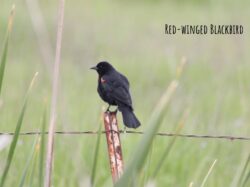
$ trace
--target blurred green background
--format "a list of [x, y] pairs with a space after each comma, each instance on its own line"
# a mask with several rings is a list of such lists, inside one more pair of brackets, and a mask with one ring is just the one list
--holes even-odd
[[[207, 1], [110, 1], [81, 1], [73, 0], [66, 1], [62, 51], [62, 60], [60, 76], [60, 83], [57, 131], [78, 131], [97, 130], [100, 122], [101, 107], [107, 105], [101, 101], [96, 91], [97, 83], [97, 74], [88, 69], [99, 61], [107, 60], [127, 76], [130, 81], [135, 111], [142, 124], [139, 130], [144, 131], [153, 109], [163, 92], [176, 75], [176, 69], [182, 57], [186, 57], [188, 62], [185, 68], [176, 93], [165, 116], [159, 132], [173, 132], [184, 111], [189, 108], [190, 112], [181, 133], [196, 134], [250, 136], [250, 112], [249, 108], [250, 74], [250, 37], [249, 32], [250, 2], [246, 0], [236, 1], [231, 0]], [[51, 68], [54, 62], [58, 8], [58, 1], [33, 1], [29, 0], [15, 1], [0, 0], [0, 42], [4, 41], [8, 18], [12, 4], [16, 3], [16, 9], [2, 93], [0, 100], [0, 132], [13, 132], [27, 87], [35, 72], [39, 72], [38, 79], [33, 89], [22, 129], [23, 132], [40, 130], [42, 114], [47, 100], [48, 110], [51, 91]], [[203, 179], [214, 160], [219, 159], [205, 185], [210, 187], [237, 186], [239, 178], [249, 153], [250, 141], [237, 141], [178, 138], [154, 182], [155, 186], [172, 186], [179, 187], [188, 186], [192, 181], [194, 186], [200, 186]], [[53, 177], [54, 186], [87, 186], [91, 174], [96, 136], [90, 135], [65, 136], [56, 135]], [[164, 35], [165, 24], [207, 24], [218, 24], [240, 24], [244, 26], [244, 35]], [[21, 136], [19, 141], [6, 186], [17, 186], [35, 137], [31, 136]], [[112, 186], [105, 137], [102, 135], [97, 167], [96, 186]], [[156, 137], [153, 148], [150, 165], [143, 172], [152, 173], [163, 151], [170, 141], [171, 137]], [[121, 138], [125, 164], [132, 158], [131, 154], [140, 138], [140, 135], [122, 134]], [[8, 151], [7, 144], [0, 152], [0, 172], [4, 166]], [[38, 178], [34, 177], [33, 184], [37, 186]], [[119, 114], [120, 128], [123, 128], [121, 117]], [[41, 13], [44, 23], [38, 19]], [[0, 45], [0, 51], [4, 50]]]

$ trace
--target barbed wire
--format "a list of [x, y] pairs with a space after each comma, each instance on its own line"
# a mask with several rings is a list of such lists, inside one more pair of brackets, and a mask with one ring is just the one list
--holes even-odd
[[[188, 138], [207, 139], [220, 139], [231, 140], [231, 141], [235, 140], [239, 140], [250, 141], [250, 137], [237, 136], [221, 135], [205, 135], [189, 134], [185, 134], [167, 133], [160, 132], [155, 134], [157, 135], [155, 136], [161, 136], [172, 137], [176, 136], [177, 137]], [[97, 131], [56, 131], [55, 134], [60, 135], [79, 135], [86, 134], [91, 135], [100, 133]], [[124, 134], [139, 134], [141, 135], [145, 133], [142, 131], [128, 131], [120, 130], [119, 133]], [[32, 135], [38, 135], [42, 134], [42, 132], [36, 131], [32, 131], [30, 132], [22, 132], [19, 134], [25, 136]], [[3, 135], [14, 135], [14, 133], [12, 132], [0, 132], [0, 136]], [[106, 131], [101, 131], [102, 134], [106, 133]], [[44, 132], [44, 134], [48, 134], [48, 132]]]

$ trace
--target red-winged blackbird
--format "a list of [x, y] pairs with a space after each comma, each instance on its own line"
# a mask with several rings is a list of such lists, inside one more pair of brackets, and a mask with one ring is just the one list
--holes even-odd
[[99, 76], [98, 79], [98, 88], [97, 90], [100, 96], [103, 100], [109, 104], [109, 106], [107, 110], [108, 111], [111, 105], [113, 105], [118, 106], [118, 110], [122, 112], [123, 119], [124, 125], [130, 128], [136, 128], [140, 126], [140, 123], [133, 112], [132, 101], [129, 91], [129, 82], [127, 78], [123, 75], [117, 71], [115, 69], [112, 65], [107, 62], [104, 61], [99, 63], [96, 66], [91, 68], [92, 69], [96, 70]]

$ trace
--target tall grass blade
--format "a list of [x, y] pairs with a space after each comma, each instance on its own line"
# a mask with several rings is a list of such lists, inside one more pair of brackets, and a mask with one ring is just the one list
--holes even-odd
[[2, 85], [4, 74], [4, 73], [6, 62], [7, 57], [8, 45], [8, 43], [9, 39], [8, 34], [4, 44], [3, 54], [2, 55], [0, 69], [0, 94], [2, 89]]
[[37, 78], [38, 72], [36, 72], [30, 84], [24, 100], [24, 103], [21, 110], [16, 127], [15, 132], [13, 136], [12, 143], [11, 143], [7, 158], [7, 161], [1, 178], [0, 187], [3, 187], [5, 183], [9, 169], [11, 165], [15, 150], [16, 146], [19, 136], [19, 135], [23, 120], [27, 105], [28, 99], [28, 97], [35, 81], [36, 76]]
[[99, 152], [100, 142], [101, 136], [101, 132], [102, 124], [99, 125], [98, 135], [96, 143], [94, 155], [93, 166], [91, 176], [91, 186], [94, 186], [95, 182], [96, 171], [98, 160]]
[[250, 178], [250, 169], [243, 183], [242, 187], [245, 187], [247, 184]]
[[193, 187], [193, 184], [195, 183], [191, 182], [190, 181], [189, 187]]
[[51, 105], [49, 130], [47, 147], [46, 168], [44, 183], [44, 187], [50, 187], [51, 185], [52, 166], [53, 158], [54, 134], [56, 122], [57, 111], [56, 111], [58, 96], [59, 73], [59, 72], [61, 61], [61, 51], [62, 35], [63, 31], [64, 13], [64, 8], [65, 2], [64, 0], [60, 0], [59, 5], [59, 14], [57, 32], [56, 50], [54, 67], [53, 74], [52, 94]]
[[[153, 173], [152, 177], [155, 178], [163, 165], [163, 164], [170, 152], [176, 140], [177, 136], [174, 136], [169, 143], [164, 152], [161, 158], [160, 158], [158, 163]], [[185, 123], [186, 119], [188, 115], [188, 110], [186, 110], [178, 123], [177, 128], [175, 132], [176, 135], [179, 134]]]
[[151, 118], [149, 122], [146, 130], [145, 133], [141, 139], [134, 152], [133, 157], [127, 167], [119, 181], [115, 184], [115, 186], [120, 187], [130, 186], [131, 182], [132, 182], [131, 177], [131, 176], [135, 176], [132, 178], [137, 178], [138, 173], [141, 169], [149, 151], [154, 137], [161, 124], [161, 122], [164, 117], [165, 112], [169, 102], [178, 85], [178, 81], [174, 80], [175, 81], [172, 81], [170, 85], [164, 93], [154, 110]]
[[141, 186], [145, 186], [145, 185], [147, 182], [150, 175], [150, 169], [152, 158], [153, 151], [154, 147], [154, 139], [151, 146], [151, 147], [149, 151], [148, 156], [144, 169], [144, 174]]
[[213, 169], [213, 168], [215, 165], [217, 161], [217, 160], [218, 159], [214, 160], [213, 164], [212, 164], [207, 173], [202, 182], [201, 187], [204, 187], [207, 180], [209, 176]]
[[0, 72], [0, 95], [1, 93], [3, 80], [5, 68], [7, 59], [8, 47], [9, 42], [9, 38], [12, 28], [13, 21], [15, 9], [15, 5], [13, 5], [9, 18], [8, 22], [8, 26], [6, 35], [4, 43], [3, 52], [1, 57]]
[[180, 65], [179, 63], [176, 69], [176, 78], [178, 81], [181, 77], [183, 73], [185, 65], [187, 64], [187, 59], [184, 55], [181, 60]]
[[11, 165], [15, 150], [20, 131], [22, 124], [24, 115], [26, 110], [27, 102], [27, 98], [26, 98], [23, 105], [16, 127], [15, 132], [9, 151], [6, 164], [4, 170], [1, 180], [0, 187], [3, 187], [5, 183], [9, 169]]
[[45, 130], [47, 118], [46, 115], [46, 108], [44, 111], [42, 123], [42, 132], [41, 136], [40, 151], [39, 167], [39, 187], [42, 187], [43, 186], [44, 168], [43, 170], [44, 166], [44, 159], [45, 143]]
[[247, 159], [245, 165], [244, 163], [244, 167], [242, 171], [238, 182], [238, 186], [241, 186], [242, 184], [243, 179], [245, 175], [248, 165], [250, 161], [250, 153]]
[[38, 142], [38, 137], [36, 137], [32, 146], [32, 148], [27, 160], [27, 162], [26, 162], [24, 170], [19, 184], [19, 187], [23, 187], [24, 185], [25, 180], [28, 172], [29, 167], [31, 164], [32, 159], [34, 156], [35, 151], [37, 142]]
[[31, 173], [29, 178], [30, 178], [29, 182], [29, 186], [31, 187], [34, 186], [33, 183], [34, 179], [35, 171], [37, 165], [37, 161], [39, 149], [40, 143], [40, 135], [36, 145], [35, 146], [35, 152], [33, 158], [33, 162], [31, 170]]
[[250, 170], [246, 176], [244, 181], [243, 182], [243, 177], [244, 177], [247, 170], [248, 166], [250, 162], [250, 153], [248, 157], [248, 158], [245, 164], [242, 172], [241, 175], [239, 182], [239, 187], [241, 183], [242, 185], [242, 187], [246, 186], [247, 183], [250, 177]]

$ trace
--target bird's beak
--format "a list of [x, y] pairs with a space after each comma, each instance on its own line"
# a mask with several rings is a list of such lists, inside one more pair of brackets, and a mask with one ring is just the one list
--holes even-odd
[[99, 69], [95, 66], [93, 67], [92, 67], [89, 69], [95, 70]]

